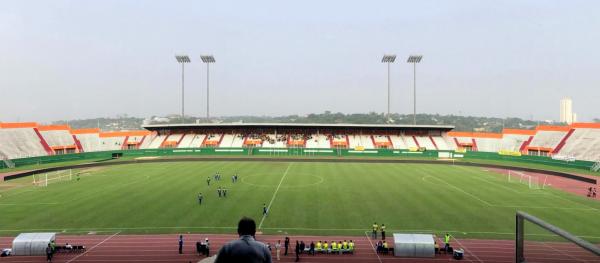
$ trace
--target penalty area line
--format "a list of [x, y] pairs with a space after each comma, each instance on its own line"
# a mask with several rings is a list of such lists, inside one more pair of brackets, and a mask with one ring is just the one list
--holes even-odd
[[292, 166], [292, 163], [289, 163], [278, 185], [267, 207], [267, 213], [264, 214], [262, 218], [258, 227], [258, 229], [262, 229], [262, 225], [266, 217], [270, 212], [270, 209], [275, 198], [280, 188], [283, 181], [287, 175], [291, 166]]

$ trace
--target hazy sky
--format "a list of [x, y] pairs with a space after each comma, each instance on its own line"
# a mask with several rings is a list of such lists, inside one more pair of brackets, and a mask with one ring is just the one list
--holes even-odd
[[214, 54], [217, 62], [211, 66], [211, 115], [274, 115], [314, 113], [327, 110], [353, 113], [386, 110], [386, 66], [380, 62], [383, 53], [395, 53], [400, 57], [392, 67], [392, 112], [412, 113], [412, 66], [405, 61], [410, 53], [424, 54], [423, 62], [417, 66], [418, 112], [544, 119], [558, 119], [560, 97], [571, 96], [580, 119], [585, 121], [600, 116], [600, 1], [523, 1], [305, 1], [22, 1], [0, 1], [0, 121], [48, 121], [62, 119], [115, 116], [122, 113], [137, 116], [166, 115], [180, 112], [180, 68], [173, 55], [180, 53], [190, 54], [192, 62], [186, 66], [186, 114], [205, 115], [206, 69], [198, 57], [206, 53]]

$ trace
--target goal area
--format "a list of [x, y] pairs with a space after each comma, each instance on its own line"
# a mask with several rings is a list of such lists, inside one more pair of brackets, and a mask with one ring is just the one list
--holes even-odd
[[68, 169], [66, 170], [62, 170], [51, 172], [39, 174], [34, 174], [33, 177], [33, 185], [41, 187], [45, 187], [52, 183], [62, 182], [67, 181], [71, 181], [72, 179], [72, 169]]
[[541, 189], [545, 189], [546, 186], [547, 176], [541, 177], [540, 176], [532, 175], [522, 172], [509, 170], [507, 176], [507, 178], [508, 182], [513, 183], [517, 183], [525, 185], [530, 189], [536, 190]]

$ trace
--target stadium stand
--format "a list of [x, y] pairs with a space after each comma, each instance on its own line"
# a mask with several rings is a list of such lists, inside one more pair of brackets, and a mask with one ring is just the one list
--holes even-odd
[[[216, 124], [207, 128], [189, 128], [178, 130], [167, 126], [161, 129], [138, 131], [121, 131], [103, 132], [96, 128], [86, 129], [72, 129], [67, 125], [39, 125], [33, 121], [28, 123], [0, 123], [0, 158], [7, 160], [30, 157], [69, 153], [139, 149], [213, 147], [233, 148], [252, 147], [275, 148], [308, 148], [319, 149], [346, 148], [354, 150], [364, 150], [388, 148], [406, 150], [459, 150], [489, 152], [496, 152], [501, 154], [520, 155], [524, 154], [550, 156], [555, 159], [568, 161], [579, 160], [597, 162], [600, 158], [600, 124], [590, 123], [575, 123], [569, 126], [555, 126], [541, 125], [534, 130], [504, 129], [501, 133], [455, 132], [447, 130], [408, 130], [384, 131], [362, 126], [320, 126], [309, 128], [284, 124], [280, 127], [263, 127], [243, 126], [231, 128], [227, 125]], [[265, 124], [253, 124], [259, 126]]]
[[3, 123], [0, 127], [0, 149], [4, 154], [6, 156], [11, 159], [46, 155], [53, 154], [52, 150], [48, 146], [41, 135], [38, 135], [36, 123]]
[[561, 142], [569, 132], [572, 129], [568, 126], [538, 126], [536, 129], [536, 133], [535, 135], [526, 148], [527, 153], [530, 155], [540, 155], [547, 156], [551, 154], [554, 150]]
[[400, 135], [390, 135], [389, 137], [391, 142], [394, 149], [408, 149], [408, 147], [405, 142], [402, 136]]
[[600, 124], [595, 125], [593, 124], [579, 124], [577, 123], [573, 125], [573, 131], [565, 142], [564, 146], [556, 153], [566, 158], [573, 158], [579, 160], [596, 161], [600, 159]]

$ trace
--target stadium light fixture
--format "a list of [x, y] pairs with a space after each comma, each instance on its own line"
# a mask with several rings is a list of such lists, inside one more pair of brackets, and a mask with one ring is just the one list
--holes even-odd
[[201, 55], [200, 57], [203, 63], [206, 63], [207, 67], [207, 78], [206, 76], [207, 83], [207, 91], [206, 89], [207, 94], [207, 98], [206, 107], [207, 105], [206, 116], [208, 122], [210, 117], [209, 104], [209, 68], [211, 63], [215, 63], [216, 62], [214, 56], [212, 55]]
[[184, 121], [184, 100], [185, 102], [184, 95], [185, 97], [184, 88], [184, 65], [191, 62], [189, 56], [185, 55], [176, 55], [175, 57], [178, 63], [180, 63], [182, 67], [181, 84], [181, 90], [182, 88], [181, 97], [181, 114], [182, 124]]
[[387, 63], [387, 121], [390, 121], [390, 64], [395, 62], [396, 56], [397, 55], [391, 54], [385, 54], [382, 59], [381, 62], [383, 63]]
[[410, 55], [408, 59], [407, 58], [407, 63], [412, 63], [413, 65], [413, 124], [416, 125], [416, 64], [421, 62], [423, 56], [421, 55]]

